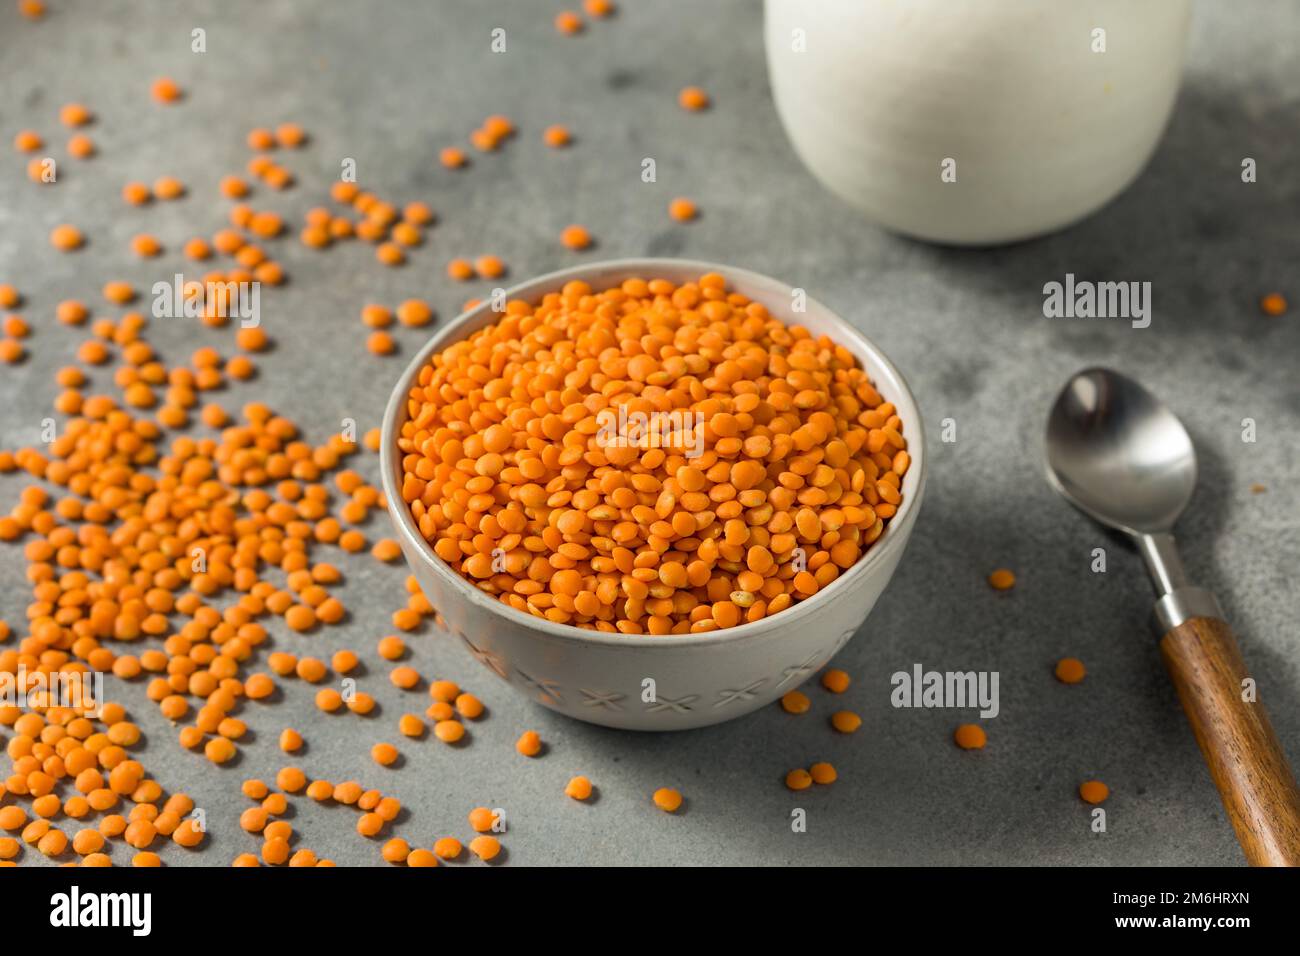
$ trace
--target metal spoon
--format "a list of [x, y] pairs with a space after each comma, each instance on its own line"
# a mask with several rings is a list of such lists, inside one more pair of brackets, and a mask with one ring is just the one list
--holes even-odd
[[1158, 595], [1155, 617], [1162, 655], [1248, 861], [1253, 865], [1300, 865], [1300, 792], [1263, 707], [1247, 689], [1253, 687], [1231, 631], [1211, 591], [1189, 584], [1171, 530], [1192, 496], [1197, 474], [1195, 451], [1187, 431], [1172, 412], [1139, 384], [1109, 369], [1090, 368], [1073, 375], [1057, 398], [1049, 415], [1045, 436], [1048, 481], [1072, 504], [1098, 522], [1131, 535], [1144, 559]]

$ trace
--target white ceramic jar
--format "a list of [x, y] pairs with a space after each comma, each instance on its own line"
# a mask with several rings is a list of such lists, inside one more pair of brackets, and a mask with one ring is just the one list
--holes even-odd
[[800, 158], [824, 184], [886, 228], [918, 238], [957, 244], [990, 244], [1030, 238], [1065, 227], [1097, 210], [1128, 187], [1148, 161], [1168, 120], [1180, 84], [1191, 0], [767, 0], [765, 30], [771, 83], [778, 112]]

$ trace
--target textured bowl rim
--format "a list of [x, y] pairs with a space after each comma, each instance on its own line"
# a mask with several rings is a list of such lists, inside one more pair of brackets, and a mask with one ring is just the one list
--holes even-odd
[[[828, 596], [851, 588], [907, 542], [902, 530], [920, 506], [926, 481], [924, 429], [916, 399], [896, 366], [861, 332], [819, 301], [806, 297], [809, 310], [818, 309], [834, 329], [834, 338], [850, 350], [869, 373], [879, 372], [891, 380], [882, 391], [889, 402], [904, 398], [917, 413], [905, 422], [912, 462], [908, 477], [916, 474], [915, 484], [884, 531], [863, 558], [812, 597], [799, 602], [773, 616], [722, 630], [680, 635], [657, 635], [609, 633], [558, 623], [517, 610], [475, 587], [436, 555], [420, 532], [401, 494], [401, 455], [395, 441], [398, 429], [407, 419], [407, 401], [412, 385], [433, 354], [496, 321], [488, 299], [445, 325], [416, 353], [399, 378], [386, 406], [381, 429], [381, 478], [388, 511], [399, 536], [419, 553], [434, 574], [471, 604], [506, 620], [570, 643], [630, 647], [669, 647], [719, 645], [798, 625]], [[555, 271], [519, 283], [504, 291], [507, 298], [536, 298], [575, 279], [597, 286], [617, 274], [636, 275], [649, 279], [665, 273], [701, 275], [712, 272], [720, 274], [730, 283], [771, 287], [789, 300], [794, 287], [758, 272], [705, 261], [657, 257], [630, 257], [599, 261]], [[795, 319], [777, 314], [787, 324], [802, 324]]]

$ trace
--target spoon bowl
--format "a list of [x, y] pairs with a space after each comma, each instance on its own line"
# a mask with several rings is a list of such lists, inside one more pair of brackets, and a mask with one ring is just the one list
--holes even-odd
[[1049, 481], [1068, 501], [1095, 520], [1133, 535], [1148, 535], [1169, 532], [1191, 498], [1197, 479], [1196, 457], [1191, 438], [1177, 416], [1139, 383], [1108, 369], [1090, 368], [1075, 374], [1060, 392], [1049, 414], [1046, 436], [1046, 460]]

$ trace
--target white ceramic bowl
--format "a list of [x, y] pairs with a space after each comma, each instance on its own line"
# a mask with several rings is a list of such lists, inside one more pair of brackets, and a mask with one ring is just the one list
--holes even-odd
[[607, 634], [550, 622], [513, 609], [478, 590], [436, 555], [420, 533], [401, 495], [401, 455], [395, 440], [407, 416], [407, 395], [419, 372], [434, 353], [499, 319], [486, 302], [447, 325], [416, 355], [398, 381], [384, 415], [381, 446], [383, 487], [401, 547], [426, 596], [440, 613], [444, 625], [482, 663], [517, 690], [552, 709], [581, 720], [619, 728], [643, 730], [683, 730], [725, 721], [755, 710], [798, 686], [826, 663], [854, 635], [888, 583], [905, 548], [921, 504], [926, 468], [922, 419], [905, 380], [882, 353], [850, 325], [811, 298], [806, 313], [791, 313], [791, 287], [760, 274], [705, 262], [646, 258], [610, 261], [563, 270], [515, 286], [507, 296], [533, 301], [577, 278], [601, 289], [635, 276], [686, 282], [710, 271], [722, 274], [736, 291], [764, 303], [777, 318], [835, 338], [858, 358], [883, 396], [899, 409], [913, 462], [902, 484], [903, 502], [885, 530], [861, 560], [815, 596], [766, 619], [722, 631], [678, 636]]
[[[1130, 185], [1148, 161], [1169, 118], [1181, 80], [1191, 0], [1072, 0], [1055, 4], [1037, 0], [814, 0], [766, 0], [766, 44], [771, 84], [778, 113], [800, 158], [827, 187], [888, 229], [924, 239], [957, 244], [1001, 243], [1036, 236], [1067, 226], [1101, 207]], [[955, 160], [955, 182], [940, 179], [944, 161]]]

